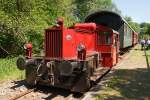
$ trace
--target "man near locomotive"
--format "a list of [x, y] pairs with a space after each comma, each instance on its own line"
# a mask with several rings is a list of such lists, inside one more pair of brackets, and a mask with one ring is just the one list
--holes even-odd
[[150, 40], [149, 38], [146, 42], [147, 46], [147, 50], [149, 50], [150, 48]]
[[143, 38], [140, 42], [141, 46], [141, 50], [143, 50], [145, 45], [145, 40]]

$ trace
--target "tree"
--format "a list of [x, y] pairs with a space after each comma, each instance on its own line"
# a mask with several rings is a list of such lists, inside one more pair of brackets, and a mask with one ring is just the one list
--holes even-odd
[[150, 23], [144, 23], [146, 22], [140, 24], [141, 31], [139, 37], [141, 39], [149, 39], [150, 37]]
[[129, 22], [130, 26], [137, 32], [140, 33], [140, 25], [138, 23], [134, 22]]
[[77, 17], [81, 20], [82, 20], [90, 13], [98, 10], [102, 10], [107, 9], [110, 5], [111, 7], [112, 1], [110, 0], [75, 0], [76, 8], [74, 12]]
[[150, 36], [150, 23], [144, 23], [146, 22], [140, 24], [141, 30], [141, 34], [149, 34]]
[[38, 34], [42, 32], [43, 28], [47, 26], [47, 24], [45, 21], [45, 17], [44, 13], [41, 13], [40, 10], [37, 9], [37, 5], [36, 0], [6, 0], [2, 0], [0, 4], [0, 35], [1, 47], [5, 48], [4, 49], [12, 54], [15, 54], [20, 52], [23, 44], [24, 43], [29, 41], [28, 37], [27, 39], [28, 32], [29, 34], [31, 30], [34, 30], [34, 33], [31, 34]]
[[132, 22], [132, 18], [128, 16], [125, 16], [124, 19], [128, 22]]
[[112, 2], [112, 4], [106, 8], [108, 9], [106, 10], [112, 11], [120, 15], [121, 15], [121, 11], [117, 8], [116, 4]]

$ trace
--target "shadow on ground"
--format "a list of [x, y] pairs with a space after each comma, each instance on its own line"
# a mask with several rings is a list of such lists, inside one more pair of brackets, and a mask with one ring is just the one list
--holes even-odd
[[[99, 86], [100, 89], [101, 87], [100, 94], [100, 96], [104, 97], [105, 100], [150, 100], [150, 71], [149, 71], [146, 69], [133, 69], [135, 70], [121, 69], [117, 70], [115, 69], [106, 77], [101, 81], [107, 81], [103, 83], [108, 85], [103, 88], [101, 88], [103, 86]], [[95, 92], [100, 90], [99, 89], [95, 90], [91, 90]]]
[[23, 86], [24, 86], [28, 88], [30, 88], [27, 84], [25, 80], [19, 80], [17, 81], [13, 81], [13, 82], [15, 85], [10, 88], [13, 89]]
[[[104, 83], [103, 84], [97, 85], [98, 86], [90, 91], [95, 92], [100, 91], [100, 96], [104, 97], [105, 100], [150, 100], [150, 71], [146, 69], [136, 69], [132, 70], [124, 69], [115, 70], [117, 69], [113, 70], [107, 76], [102, 79], [100, 83]], [[58, 88], [52, 87], [41, 86], [37, 87], [37, 90], [42, 93], [47, 94], [47, 97], [45, 98], [41, 98], [47, 100], [52, 100], [50, 99], [54, 98], [59, 95], [60, 96], [64, 97], [64, 98], [72, 94], [74, 98], [78, 98], [82, 97], [82, 94], [76, 94], [71, 92], [71, 91]], [[23, 85], [27, 86], [26, 82], [23, 80], [21, 81], [15, 81], [15, 83], [16, 85], [10, 88], [14, 89]], [[116, 91], [116, 93], [110, 94], [111, 91]], [[97, 94], [93, 94], [93, 96], [98, 96]], [[108, 85], [106, 86], [103, 85], [107, 85], [106, 84]], [[102, 88], [103, 86], [105, 87], [103, 88]], [[105, 93], [102, 92], [105, 91]]]
[[50, 100], [58, 96], [61, 96], [65, 98], [69, 96], [70, 95], [71, 95], [75, 98], [80, 98], [84, 95], [79, 93], [74, 93], [69, 90], [62, 89], [60, 88], [52, 87], [42, 86], [38, 86], [37, 89], [38, 91], [48, 95], [46, 98], [41, 98], [45, 100]]
[[[103, 84], [98, 86], [97, 88], [92, 90], [94, 92], [99, 91], [100, 94], [96, 94], [96, 95], [93, 93], [93, 96], [96, 96], [98, 97], [98, 100], [132, 100], [150, 100], [150, 71], [149, 58], [150, 60], [148, 53], [149, 55], [148, 51], [144, 50], [143, 50], [145, 58], [146, 64], [147, 64], [147, 68], [128, 69], [115, 69], [110, 72], [101, 82], [103, 82]], [[136, 48], [132, 50], [140, 50], [141, 52], [141, 49]]]
[[[37, 91], [41, 93], [45, 94], [48, 96], [45, 98], [41, 98], [45, 100], [50, 100], [58, 96], [65, 97], [63, 98], [70, 96], [68, 95], [72, 95], [74, 98], [78, 98], [77, 99], [82, 97], [84, 95], [80, 93], [75, 93], [68, 90], [63, 89], [54, 87], [49, 87], [51, 86], [47, 87], [49, 86], [38, 86], [34, 87], [35, 89], [35, 91]], [[14, 81], [15, 85], [10, 88], [13, 89], [23, 86], [24, 86], [28, 88], [34, 88], [30, 86], [26, 83], [26, 81], [25, 80], [22, 80], [18, 81]]]

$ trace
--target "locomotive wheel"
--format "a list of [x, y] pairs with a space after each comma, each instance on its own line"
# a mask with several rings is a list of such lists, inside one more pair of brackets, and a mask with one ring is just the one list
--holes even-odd
[[76, 79], [75, 83], [72, 88], [71, 91], [79, 93], [77, 92], [82, 93], [83, 93], [89, 90], [91, 86], [91, 83], [88, 77], [87, 78], [87, 74], [88, 73], [84, 72], [83, 73], [78, 75]]
[[33, 60], [33, 61], [27, 64], [26, 73], [26, 80], [28, 84], [32, 86], [36, 85], [39, 81], [41, 81], [42, 76], [47, 72], [47, 69], [44, 63], [42, 62], [38, 62], [35, 60]]
[[85, 91], [88, 91], [89, 90], [91, 86], [91, 82], [89, 77], [89, 73], [85, 72], [87, 73], [83, 73], [85, 74], [86, 85], [85, 83], [86, 87]]
[[87, 69], [84, 74], [85, 74], [86, 79], [86, 83], [87, 89], [88, 90], [96, 83], [92, 81], [91, 82], [90, 78], [93, 74], [98, 66], [97, 56], [95, 56], [94, 59], [89, 60], [87, 64], [88, 64], [87, 67]]
[[26, 82], [29, 84], [27, 85], [34, 86], [35, 85], [36, 75], [36, 65], [32, 64], [28, 64], [30, 65], [27, 65], [25, 75], [26, 73]]
[[91, 88], [90, 74], [90, 70], [87, 62], [87, 69], [81, 73], [77, 75], [75, 82], [73, 86], [72, 91], [76, 92], [83, 93], [87, 91]]

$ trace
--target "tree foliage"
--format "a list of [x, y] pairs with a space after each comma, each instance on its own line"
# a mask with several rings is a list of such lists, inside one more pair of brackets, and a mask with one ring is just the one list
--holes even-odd
[[140, 38], [145, 39], [150, 39], [150, 23], [144, 23], [146, 22], [142, 23], [141, 22], [140, 27], [141, 27]]
[[[45, 13], [41, 13], [39, 9], [38, 8], [42, 5], [38, 5], [38, 3], [36, 3], [36, 0], [6, 0], [4, 1], [5, 0], [1, 1], [0, 10], [1, 15], [0, 18], [0, 39], [1, 43], [0, 46], [4, 49], [0, 49], [1, 51], [1, 52], [5, 50], [6, 51], [10, 53], [10, 54], [14, 54], [19, 53], [21, 52], [23, 48], [22, 48], [23, 43], [27, 42], [30, 40], [26, 37], [31, 34], [37, 35], [37, 34], [41, 35], [42, 29], [47, 26], [47, 23], [45, 21], [46, 17], [44, 16], [46, 15]], [[37, 41], [41, 41], [40, 39]]]
[[[22, 53], [23, 49], [23, 44], [27, 42], [32, 42], [33, 44], [34, 52], [38, 52], [42, 49], [43, 35], [44, 29], [50, 26], [55, 24], [55, 19], [58, 17], [63, 17], [66, 26], [70, 26], [77, 22], [81, 21], [90, 13], [94, 12], [98, 10], [108, 10], [113, 11], [119, 14], [121, 14], [121, 12], [117, 7], [112, 1], [113, 0], [0, 0], [0, 56], [3, 55], [14, 54], [18, 54]], [[139, 27], [138, 23], [133, 22], [129, 20], [130, 24], [135, 30], [139, 31]]]
[[105, 8], [105, 10], [109, 8], [110, 8], [111, 4], [112, 6], [112, 1], [110, 0], [75, 0], [76, 7], [75, 12], [74, 12], [77, 17], [81, 20], [83, 20], [87, 14], [91, 13], [98, 10], [104, 10]]
[[73, 24], [78, 21], [82, 20], [87, 14], [95, 10], [100, 9], [105, 9], [111, 6], [112, 3], [111, 0], [0, 0], [0, 53], [1, 51], [0, 57], [1, 55], [14, 54], [18, 54], [22, 52], [23, 48], [23, 44], [27, 42], [32, 42], [33, 44], [34, 49], [35, 53], [40, 51], [42, 47], [43, 35], [44, 29], [51, 25], [55, 24], [55, 19], [58, 17], [63, 17], [65, 21], [65, 26], [69, 26]]

